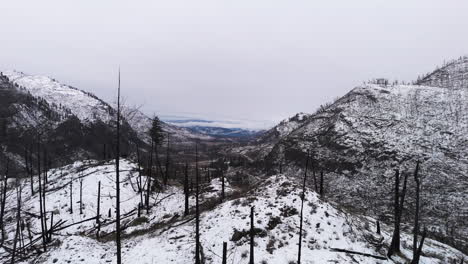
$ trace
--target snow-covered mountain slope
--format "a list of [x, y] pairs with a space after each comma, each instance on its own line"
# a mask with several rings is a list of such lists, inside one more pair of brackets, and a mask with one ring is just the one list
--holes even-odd
[[261, 159], [267, 156], [278, 142], [280, 140], [288, 135], [293, 131], [303, 125], [311, 115], [304, 113], [299, 113], [280, 122], [279, 124], [268, 130], [263, 132], [257, 136], [258, 137], [251, 142], [253, 143], [246, 146], [234, 147], [228, 151], [231, 153], [235, 153], [241, 155], [250, 159]]
[[83, 122], [92, 122], [99, 119], [100, 120], [107, 123], [111, 118], [114, 111], [110, 105], [91, 94], [78, 89], [71, 86], [62, 84], [52, 78], [44, 76], [30, 75], [17, 71], [4, 71], [3, 74], [8, 77], [10, 81], [24, 88], [34, 96], [42, 98], [51, 104], [62, 105], [63, 107], [68, 109]]
[[[201, 231], [201, 244], [206, 263], [217, 263], [221, 262], [222, 242], [228, 242], [228, 263], [248, 263], [250, 219], [250, 209], [254, 206], [255, 242], [255, 263], [281, 264], [294, 262], [297, 257], [301, 187], [285, 175], [275, 175], [265, 178], [258, 178], [254, 188], [245, 190], [227, 183], [227, 198], [224, 202], [219, 199], [220, 181], [216, 178], [202, 187], [200, 227]], [[51, 220], [50, 214], [54, 215], [53, 222], [63, 228], [54, 232], [47, 252], [36, 257], [35, 263], [116, 263], [115, 250], [112, 233], [115, 226], [113, 222], [115, 201], [114, 164], [83, 161], [49, 171], [46, 199], [47, 223]], [[192, 263], [194, 255], [194, 232], [195, 226], [193, 213], [183, 218], [183, 191], [175, 182], [161, 192], [153, 192], [151, 199], [152, 207], [148, 213], [144, 209], [140, 218], [136, 214], [141, 197], [137, 190], [138, 175], [136, 165], [124, 159], [121, 163], [123, 225], [123, 263], [135, 264], [166, 263]], [[307, 187], [304, 205], [304, 227], [302, 249], [302, 263], [404, 263], [411, 259], [411, 246], [412, 236], [408, 233], [402, 233], [402, 254], [391, 260], [378, 260], [374, 258], [338, 252], [334, 249], [345, 249], [384, 257], [391, 237], [389, 227], [382, 224], [382, 235], [376, 235], [375, 219], [353, 215], [323, 200]], [[26, 231], [30, 229], [34, 239], [39, 235], [40, 223], [37, 217], [39, 205], [37, 193], [31, 196], [28, 179], [17, 183], [22, 188], [22, 218], [25, 222], [24, 237], [28, 236]], [[420, 263], [451, 263], [467, 257], [460, 252], [443, 244], [429, 239], [423, 247], [424, 253]], [[11, 248], [16, 228], [16, 193], [13, 189], [7, 196], [7, 235], [6, 246]], [[101, 239], [96, 240], [96, 212], [98, 182], [101, 182]], [[83, 211], [80, 215], [80, 181], [82, 188]], [[7, 259], [9, 254], [1, 247], [0, 258]], [[73, 214], [70, 209], [70, 190], [73, 198]], [[30, 259], [25, 259], [17, 263], [29, 263]], [[190, 200], [190, 206], [194, 204], [193, 195]], [[147, 177], [141, 176], [144, 183]]]
[[[384, 86], [370, 84], [356, 88], [324, 110], [308, 118], [306, 122], [278, 141], [269, 153], [267, 158], [272, 170], [279, 170], [279, 163], [285, 162], [294, 167], [303, 168], [307, 150], [311, 151], [315, 169], [324, 171], [328, 194], [342, 204], [378, 217], [386, 218], [391, 212], [391, 198], [394, 169], [398, 168], [404, 173], [412, 173], [417, 161], [421, 161], [423, 184], [422, 198], [424, 202], [422, 221], [428, 225], [434, 237], [454, 237], [453, 242], [464, 248], [468, 234], [468, 224], [465, 219], [468, 214], [468, 151], [468, 90], [406, 85]], [[414, 197], [414, 182], [410, 176], [407, 212], [407, 221], [411, 219]], [[265, 149], [260, 144], [257, 149]]]
[[[44, 99], [47, 102], [58, 106], [65, 111], [78, 117], [82, 123], [87, 123], [101, 121], [109, 124], [116, 112], [113, 107], [93, 94], [59, 82], [52, 78], [44, 76], [30, 75], [17, 71], [8, 70], [2, 73], [8, 77], [10, 81], [29, 92], [33, 96]], [[148, 141], [147, 131], [151, 125], [150, 118], [137, 109], [126, 108], [122, 112], [124, 117], [142, 140]], [[184, 128], [180, 128], [169, 124], [163, 123], [163, 128], [176, 142], [183, 141], [188, 141], [192, 139], [212, 139], [208, 136], [197, 133], [194, 133]]]
[[419, 80], [418, 79], [417, 84], [422, 85], [438, 87], [443, 87], [452, 89], [456, 89], [460, 88], [464, 89], [468, 89], [468, 56], [463, 56], [458, 59], [451, 61], [447, 63], [443, 66], [428, 74]]

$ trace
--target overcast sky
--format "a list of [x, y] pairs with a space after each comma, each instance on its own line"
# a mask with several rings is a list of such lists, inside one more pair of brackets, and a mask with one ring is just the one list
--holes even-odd
[[332, 1], [216, 0], [211, 1], [191, 0], [138, 1], [94, 0], [40, 0], [1, 1], [0, 8], [0, 69], [16, 69], [31, 74], [49, 75], [60, 81], [94, 93], [106, 100], [114, 100], [118, 65], [122, 70], [122, 90], [128, 104], [143, 105], [144, 112], [168, 116], [193, 116], [220, 119], [245, 119], [267, 124], [278, 121], [299, 112], [313, 112], [320, 104], [342, 95], [365, 80], [376, 77], [384, 77], [409, 81], [441, 64], [446, 59], [452, 59], [468, 53], [468, 1], [461, 0], [421, 1], [400, 0]]

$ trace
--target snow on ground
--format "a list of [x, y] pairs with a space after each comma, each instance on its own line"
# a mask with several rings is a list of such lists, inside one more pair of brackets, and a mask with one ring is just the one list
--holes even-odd
[[24, 88], [34, 96], [43, 98], [50, 103], [60, 104], [64, 107], [68, 109], [83, 122], [92, 121], [99, 119], [105, 122], [109, 121], [111, 108], [110, 106], [99, 99], [81, 90], [60, 83], [50, 77], [42, 76], [29, 75], [16, 71], [6, 71], [2, 73], [7, 76], [12, 82]]
[[[201, 198], [201, 242], [206, 263], [220, 263], [223, 242], [228, 242], [228, 263], [248, 263], [249, 250], [250, 210], [253, 205], [255, 214], [255, 255], [256, 263], [280, 264], [295, 261], [297, 256], [299, 223], [300, 197], [301, 190], [298, 185], [283, 175], [275, 175], [258, 181], [252, 189], [243, 191], [228, 183], [226, 187], [228, 197], [222, 204], [219, 199], [220, 179], [214, 179], [200, 188], [205, 191]], [[96, 215], [97, 185], [101, 182], [102, 237], [100, 241], [96, 241], [94, 230], [96, 224], [94, 220], [77, 225], [58, 232], [52, 245], [46, 254], [42, 254], [34, 263], [116, 263], [113, 235], [105, 236], [115, 228], [114, 224], [104, 225], [114, 219], [114, 164], [84, 161], [50, 171], [46, 206], [48, 212], [54, 211], [54, 222], [65, 220], [69, 223], [75, 223]], [[344, 249], [384, 256], [391, 237], [389, 227], [383, 226], [382, 236], [375, 235], [375, 223], [373, 219], [351, 215], [320, 199], [316, 193], [307, 189], [304, 205], [303, 263], [405, 263], [406, 258], [411, 258], [411, 236], [407, 234], [402, 235], [403, 256], [395, 258], [395, 262], [356, 255], [334, 252], [332, 248]], [[151, 197], [153, 206], [148, 216], [145, 212], [139, 219], [135, 214], [123, 220], [123, 263], [192, 263], [194, 255], [194, 235], [195, 225], [193, 214], [183, 217], [183, 205], [184, 197], [181, 187], [176, 184]], [[136, 209], [140, 199], [136, 183], [138, 176], [136, 165], [124, 159], [121, 163], [122, 193], [122, 216]], [[460, 259], [461, 253], [435, 241], [427, 240], [424, 250], [425, 255], [419, 263], [450, 263], [451, 259]], [[23, 211], [37, 214], [39, 204], [37, 194], [28, 199], [29, 181], [23, 183]], [[79, 214], [79, 180], [83, 180], [83, 214]], [[69, 199], [70, 181], [73, 181], [73, 215], [69, 211]], [[40, 229], [39, 220], [26, 217], [35, 233]], [[13, 235], [14, 223], [6, 228]], [[10, 197], [9, 208], [13, 207], [14, 197]], [[111, 208], [111, 218], [106, 214]], [[195, 204], [192, 196], [189, 204]]]

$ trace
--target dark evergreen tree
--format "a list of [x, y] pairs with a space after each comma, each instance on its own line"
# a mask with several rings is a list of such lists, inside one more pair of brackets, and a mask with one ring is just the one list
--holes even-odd
[[[158, 147], [158, 146], [162, 144], [164, 139], [164, 133], [162, 127], [162, 123], [157, 116], [154, 116], [152, 120], [152, 124], [150, 129], [148, 132], [151, 139], [151, 153], [155, 153], [155, 157], [156, 163], [157, 166], [159, 171], [163, 177], [164, 179], [164, 173], [161, 167], [161, 164], [159, 160]], [[151, 169], [152, 167], [152, 163], [151, 161], [150, 168]]]

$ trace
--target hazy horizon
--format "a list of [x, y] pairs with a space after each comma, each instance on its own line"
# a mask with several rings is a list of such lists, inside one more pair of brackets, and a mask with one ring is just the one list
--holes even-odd
[[308, 1], [299, 1], [294, 5], [281, 1], [238, 1], [234, 2], [214, 1], [139, 1], [130, 3], [125, 1], [93, 1], [67, 2], [55, 0], [51, 1], [19, 1], [3, 3], [0, 19], [4, 40], [0, 42], [0, 70], [14, 69], [34, 75], [47, 75], [59, 81], [93, 93], [110, 103], [114, 100], [119, 65], [122, 72], [122, 91], [128, 105], [141, 105], [144, 113], [221, 121], [238, 121], [246, 126], [270, 126], [299, 112], [311, 113], [322, 104], [342, 95], [367, 79], [382, 77], [410, 81], [442, 64], [444, 60], [454, 59], [467, 53], [468, 36], [464, 33], [468, 25], [468, 3], [457, 1], [346, 1], [313, 3]]

